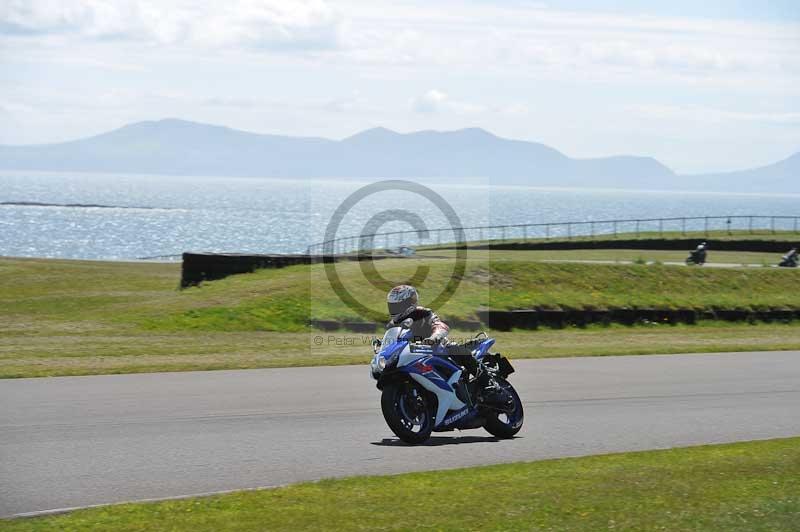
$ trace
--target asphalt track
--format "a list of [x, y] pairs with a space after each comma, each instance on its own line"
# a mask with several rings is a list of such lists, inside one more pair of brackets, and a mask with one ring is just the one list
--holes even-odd
[[753, 353], [552, 359], [515, 362], [518, 372], [511, 378], [524, 400], [527, 422], [516, 440], [496, 441], [482, 430], [442, 433], [420, 448], [400, 445], [384, 424], [379, 408], [379, 396], [365, 366], [149, 374], [9, 380], [0, 381], [0, 516], [122, 501], [171, 497], [245, 488], [271, 486], [326, 477], [393, 473], [483, 464], [800, 435], [800, 352]]
[[[699, 267], [710, 268], [764, 268], [764, 264], [748, 263], [730, 263], [706, 262], [701, 266], [693, 265], [688, 265], [684, 262], [669, 261], [665, 261], [660, 264], [668, 266], [685, 266], [697, 268]], [[538, 262], [551, 263], [608, 264], [612, 265], [617, 264], [636, 264], [636, 262], [624, 260], [582, 259], [542, 259]], [[773, 264], [768, 267], [777, 268], [787, 271], [791, 271], [791, 268], [780, 268], [777, 264]], [[652, 261], [648, 261], [647, 264], [656, 264]]]

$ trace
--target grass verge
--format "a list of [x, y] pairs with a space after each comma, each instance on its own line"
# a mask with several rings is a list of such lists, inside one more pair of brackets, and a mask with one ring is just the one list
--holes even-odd
[[[356, 364], [366, 364], [371, 357], [370, 335], [341, 332], [193, 332], [145, 333], [136, 332], [64, 333], [49, 335], [0, 335], [0, 378], [43, 377], [77, 375], [287, 367]], [[497, 349], [513, 359], [559, 357], [782, 350], [800, 349], [800, 325], [770, 324], [749, 325], [702, 321], [700, 325], [597, 326], [580, 329], [498, 332], [491, 333], [497, 340]], [[455, 339], [466, 338], [473, 334], [455, 330], [451, 335]]]
[[[238, 275], [178, 291], [178, 265], [20, 259], [0, 259], [0, 321], [3, 334], [38, 334], [55, 331], [89, 332], [133, 330], [153, 333], [187, 331], [307, 331], [309, 319], [337, 319], [343, 321], [364, 321], [362, 317], [345, 305], [331, 287], [322, 265], [298, 266]], [[446, 303], [435, 310], [448, 318], [475, 319], [477, 309], [552, 308], [568, 309], [625, 307], [710, 308], [797, 308], [796, 288], [799, 271], [770, 268], [709, 269], [633, 264], [603, 264], [541, 263], [524, 252], [469, 255], [457, 289]], [[390, 281], [366, 283], [363, 263], [347, 262], [335, 265], [342, 285], [359, 301], [380, 316], [385, 316], [385, 293], [391, 285], [413, 277], [418, 268], [428, 271], [425, 279], [417, 283], [424, 303], [430, 304], [453, 276], [453, 259], [421, 257], [414, 259], [389, 259], [375, 262], [377, 272]]]
[[[0, 377], [18, 377], [320, 365], [363, 363], [369, 358], [369, 341], [358, 335], [318, 333], [306, 326], [310, 319], [364, 320], [342, 304], [330, 288], [321, 265], [295, 267], [238, 275], [185, 290], [178, 290], [179, 265], [30, 259], [0, 259]], [[648, 307], [796, 307], [797, 270], [755, 269], [706, 270], [650, 265], [543, 264], [526, 252], [470, 253], [462, 281], [451, 300], [436, 310], [446, 319], [474, 319], [478, 308], [602, 308], [611, 306]], [[800, 348], [800, 325], [705, 324], [698, 326], [613, 327], [496, 334], [499, 348], [514, 358], [557, 356], [794, 349]], [[428, 278], [419, 285], [425, 303], [447, 282], [452, 270], [452, 259], [425, 258], [377, 261], [376, 268], [388, 279], [403, 279], [421, 266], [430, 268]], [[341, 263], [340, 277], [357, 299], [384, 313], [384, 290], [365, 282], [359, 263]]]
[[564, 459], [382, 477], [360, 477], [300, 484], [281, 488], [174, 501], [120, 505], [77, 511], [64, 515], [2, 522], [0, 527], [8, 532], [66, 530], [181, 531], [260, 530], [404, 530], [420, 528], [434, 530], [542, 530], [571, 531], [622, 530], [795, 531], [800, 521], [800, 438]]
[[[688, 251], [619, 249], [583, 250], [496, 250], [472, 249], [468, 251], [472, 260], [490, 260], [494, 262], [506, 261], [519, 262], [550, 261], [607, 261], [623, 263], [673, 263], [684, 264]], [[772, 267], [778, 263], [781, 254], [756, 252], [712, 251], [709, 255], [709, 265]], [[419, 256], [430, 257], [454, 258], [457, 252], [452, 249], [418, 250]]]

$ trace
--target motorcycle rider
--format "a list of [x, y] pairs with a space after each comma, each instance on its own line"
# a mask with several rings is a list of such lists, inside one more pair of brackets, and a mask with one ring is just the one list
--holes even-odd
[[796, 267], [798, 263], [798, 247], [793, 247], [787, 254], [783, 256], [780, 265], [783, 266]]
[[430, 309], [418, 305], [418, 291], [411, 285], [398, 285], [391, 289], [387, 296], [387, 302], [390, 319], [386, 328], [397, 326], [405, 320], [411, 318], [413, 322], [411, 329], [413, 342], [419, 342], [431, 345], [441, 344], [446, 348], [448, 357], [461, 366], [470, 374], [476, 377], [479, 390], [478, 397], [479, 402], [484, 402], [491, 405], [504, 405], [512, 399], [509, 394], [495, 383], [487, 371], [481, 368], [469, 349], [457, 344], [448, 344], [447, 339], [449, 327], [439, 316]]
[[695, 250], [690, 253], [690, 256], [695, 263], [703, 263], [706, 261], [707, 249], [707, 242], [704, 241], [697, 246]]

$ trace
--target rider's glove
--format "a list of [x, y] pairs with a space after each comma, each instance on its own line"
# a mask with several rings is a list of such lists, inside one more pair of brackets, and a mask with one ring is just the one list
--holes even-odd
[[433, 335], [435, 336], [428, 337], [422, 340], [422, 343], [428, 345], [435, 345], [443, 343], [444, 338], [439, 335]]

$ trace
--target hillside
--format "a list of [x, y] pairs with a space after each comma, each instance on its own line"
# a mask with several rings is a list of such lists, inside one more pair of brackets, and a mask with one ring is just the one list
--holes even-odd
[[56, 144], [21, 146], [0, 146], [0, 169], [27, 170], [147, 173], [174, 175], [207, 175], [300, 178], [467, 178], [490, 179], [493, 184], [514, 184], [568, 186], [593, 186], [648, 181], [656, 182], [673, 176], [673, 172], [653, 159], [623, 156], [583, 160], [573, 159], [543, 144], [501, 138], [478, 128], [444, 132], [424, 131], [402, 134], [383, 128], [370, 129], [339, 141], [309, 137], [294, 137], [249, 133], [228, 128], [173, 119], [131, 124], [110, 132], [84, 139]]
[[503, 138], [478, 128], [449, 131], [421, 131], [403, 134], [383, 128], [373, 128], [338, 141], [316, 137], [296, 137], [250, 133], [229, 128], [174, 119], [134, 123], [90, 138], [54, 144], [22, 146], [0, 146], [0, 169], [14, 170], [62, 171], [297, 178], [412, 178], [426, 180], [472, 182], [506, 185], [760, 192], [800, 192], [800, 154], [766, 167], [722, 174], [679, 176], [654, 158], [624, 155], [586, 159], [572, 158], [544, 144]]
[[756, 168], [740, 171], [693, 176], [682, 176], [688, 180], [697, 178], [707, 185], [710, 189], [740, 192], [746, 192], [755, 187], [759, 190], [782, 192], [800, 192], [800, 151], [787, 158], [772, 164]]

